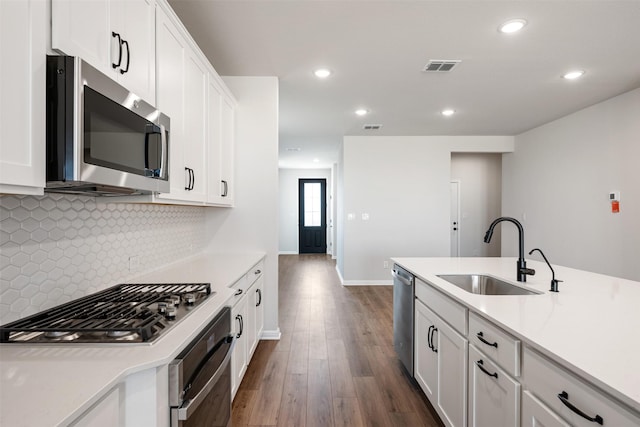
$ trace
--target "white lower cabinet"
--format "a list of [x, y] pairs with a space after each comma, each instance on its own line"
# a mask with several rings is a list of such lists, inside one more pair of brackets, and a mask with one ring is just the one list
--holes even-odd
[[469, 352], [469, 427], [502, 426], [507, 427], [519, 425], [520, 417], [520, 384], [512, 378], [502, 369], [488, 357], [477, 349], [474, 345], [469, 345]]
[[[538, 399], [549, 414], [554, 419], [562, 420], [569, 425], [577, 427], [591, 427], [599, 425], [621, 427], [635, 427], [640, 426], [640, 417], [573, 374], [533, 350], [525, 348], [523, 360], [524, 386], [527, 391]], [[533, 424], [526, 413], [523, 418], [525, 426], [546, 424]], [[536, 417], [542, 419], [540, 408], [537, 408]]]
[[467, 426], [467, 406], [466, 402], [467, 388], [467, 353], [468, 341], [419, 300], [416, 300], [415, 311], [415, 364], [414, 375], [446, 426]]
[[550, 409], [536, 398], [528, 391], [524, 391], [522, 395], [522, 427], [570, 427], [570, 425], [563, 420]]
[[262, 296], [264, 285], [264, 259], [257, 263], [246, 274], [233, 285], [235, 292], [229, 303], [232, 307], [232, 317], [233, 325], [232, 332], [236, 337], [236, 345], [232, 358], [232, 396], [235, 396], [261, 337], [264, 321], [264, 314]]
[[246, 331], [248, 299], [245, 295], [232, 309], [232, 318], [233, 326], [232, 333], [234, 333], [236, 338], [236, 342], [231, 361], [232, 371], [232, 396], [235, 396], [246, 371], [248, 363], [247, 356], [247, 336]]

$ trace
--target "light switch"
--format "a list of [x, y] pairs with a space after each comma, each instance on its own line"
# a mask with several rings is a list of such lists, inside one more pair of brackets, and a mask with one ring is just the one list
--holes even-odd
[[367, 213], [362, 213], [362, 220], [364, 221], [368, 221], [369, 219], [369, 214]]
[[355, 220], [356, 216], [355, 213], [348, 213], [347, 216], [347, 220], [350, 221]]

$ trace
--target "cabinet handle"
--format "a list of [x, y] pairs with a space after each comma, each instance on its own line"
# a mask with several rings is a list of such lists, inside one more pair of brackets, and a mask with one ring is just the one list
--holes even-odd
[[497, 372], [491, 373], [484, 368], [482, 359], [481, 359], [476, 362], [476, 366], [483, 372], [487, 375], [491, 377], [495, 377], [496, 379], [498, 378], [498, 374]]
[[128, 72], [130, 64], [130, 50], [129, 46], [128, 41], [124, 40], [122, 40], [122, 44], [125, 45], [126, 45], [127, 57], [127, 64], [125, 69], [123, 71], [121, 68], [120, 73], [123, 74], [127, 72]]
[[240, 328], [239, 332], [236, 336], [236, 338], [240, 338], [243, 333], [243, 316], [240, 314], [239, 313], [236, 317], [236, 321], [237, 319], [239, 323], [239, 328]]
[[431, 339], [430, 339], [433, 352], [437, 353], [438, 351], [438, 350], [433, 342], [433, 337], [434, 333], [438, 331], [438, 328], [434, 326], [433, 325], [433, 329], [431, 331]]
[[489, 346], [494, 346], [492, 347], [498, 348], [498, 343], [496, 342], [491, 343], [485, 339], [483, 337], [483, 332], [478, 332], [476, 336], [481, 342]]
[[185, 170], [188, 174], [188, 182], [185, 187], [185, 190], [190, 191], [194, 190], [195, 181], [195, 177], [194, 170], [188, 167], [185, 167]]
[[221, 181], [223, 185], [223, 192], [221, 196], [223, 197], [227, 197], [228, 195], [228, 184], [226, 180], [221, 180]]
[[238, 296], [242, 294], [243, 293], [243, 289], [239, 289], [235, 292], [234, 296]]
[[595, 417], [591, 417], [579, 409], [569, 402], [569, 397], [567, 391], [563, 391], [557, 395], [563, 404], [575, 413], [589, 421], [597, 423], [603, 426], [603, 418], [599, 415], [596, 414]]
[[121, 66], [122, 56], [122, 40], [119, 33], [113, 32], [112, 30], [112, 37], [117, 38], [118, 46], [119, 50], [118, 59], [117, 65], [116, 63], [112, 63], [112, 68], [115, 69]]
[[432, 326], [429, 326], [427, 334], [428, 347], [432, 350], [433, 350], [432, 339], [432, 330], [434, 327], [434, 325], [430, 325]]
[[255, 271], [254, 274], [257, 275], [261, 274], [261, 270], [259, 269]]
[[262, 295], [261, 289], [256, 289], [256, 291], [258, 294], [258, 302], [256, 303], [256, 307], [260, 306], [261, 305]]

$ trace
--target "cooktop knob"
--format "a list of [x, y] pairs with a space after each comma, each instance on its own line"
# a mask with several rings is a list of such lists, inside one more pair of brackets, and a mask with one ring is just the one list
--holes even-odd
[[193, 305], [194, 304], [196, 299], [195, 294], [191, 293], [185, 293], [183, 297], [186, 304], [191, 305]]
[[173, 295], [168, 298], [168, 302], [173, 305], [175, 306], [179, 306], [180, 304], [180, 297], [176, 295]]
[[167, 303], [165, 302], [159, 302], [158, 305], [158, 312], [162, 314], [163, 314], [166, 312], [167, 308]]
[[177, 310], [174, 306], [168, 306], [165, 313], [165, 317], [170, 320], [174, 320], [176, 316]]

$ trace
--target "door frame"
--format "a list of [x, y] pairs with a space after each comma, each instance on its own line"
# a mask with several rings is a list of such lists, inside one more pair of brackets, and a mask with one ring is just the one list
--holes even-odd
[[301, 252], [302, 244], [301, 245], [302, 234], [300, 231], [303, 226], [304, 220], [304, 183], [321, 183], [321, 226], [323, 229], [324, 252], [311, 252], [312, 253], [327, 253], [327, 232], [328, 228], [327, 219], [327, 178], [299, 178], [298, 181], [298, 254], [307, 253], [311, 253], [309, 252]]

